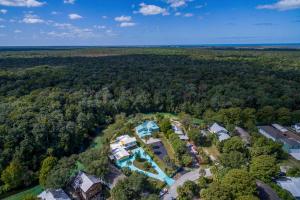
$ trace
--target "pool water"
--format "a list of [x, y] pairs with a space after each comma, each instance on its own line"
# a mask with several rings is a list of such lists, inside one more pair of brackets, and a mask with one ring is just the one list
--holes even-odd
[[[146, 175], [149, 177], [160, 180], [160, 181], [165, 182], [170, 186], [175, 182], [175, 180], [167, 176], [159, 167], [151, 158], [148, 154], [146, 154], [144, 150], [140, 147], [133, 150], [132, 149], [133, 155], [133, 156], [127, 159], [121, 161], [117, 161], [117, 165], [122, 168], [127, 167], [133, 171], [137, 171]], [[138, 168], [133, 165], [133, 161], [136, 159], [136, 154], [139, 153], [141, 157], [145, 159], [150, 163], [157, 173], [158, 174], [154, 174], [150, 172], [144, 171]]]

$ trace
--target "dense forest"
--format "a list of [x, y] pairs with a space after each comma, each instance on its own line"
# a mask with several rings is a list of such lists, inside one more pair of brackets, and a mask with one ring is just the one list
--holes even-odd
[[99, 128], [112, 122], [116, 114], [123, 113], [127, 114], [157, 112], [169, 112], [174, 113], [185, 112], [198, 117], [210, 118], [211, 113], [226, 114], [231, 115], [237, 111], [248, 119], [250, 114], [254, 116], [249, 126], [277, 121], [283, 124], [290, 124], [300, 121], [300, 51], [242, 50], [175, 49], [151, 49], [135, 48], [123, 49], [90, 49], [27, 51], [0, 51], [0, 152], [1, 192], [3, 192], [30, 185], [37, 181], [42, 162], [47, 156], [54, 156], [58, 158], [81, 152], [87, 147]]

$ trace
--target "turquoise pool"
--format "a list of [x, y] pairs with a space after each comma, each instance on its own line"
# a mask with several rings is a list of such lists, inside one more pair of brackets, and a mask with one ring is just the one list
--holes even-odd
[[[118, 166], [122, 168], [127, 167], [131, 169], [133, 171], [137, 171], [143, 173], [148, 176], [152, 178], [157, 179], [163, 182], [166, 182], [170, 187], [175, 181], [175, 180], [167, 176], [159, 167], [151, 158], [148, 154], [146, 154], [144, 150], [140, 147], [133, 150], [131, 151], [135, 154], [133, 156], [125, 160], [119, 161], [117, 163]], [[150, 163], [151, 163], [153, 167], [157, 172], [159, 174], [155, 174], [148, 172], [144, 171], [136, 167], [132, 164], [136, 157], [136, 155], [138, 152], [140, 153], [141, 157], [145, 159]], [[128, 162], [129, 160], [130, 162], [130, 163]]]

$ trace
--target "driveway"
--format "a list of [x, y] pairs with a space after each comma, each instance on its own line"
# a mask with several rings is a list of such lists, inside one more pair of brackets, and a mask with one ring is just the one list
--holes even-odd
[[199, 173], [200, 169], [199, 167], [198, 169], [196, 169], [183, 175], [178, 179], [175, 182], [169, 189], [168, 193], [167, 194], [163, 196], [163, 200], [170, 200], [174, 199], [178, 196], [177, 191], [177, 189], [178, 187], [183, 185], [184, 183], [185, 182], [189, 180], [192, 181], [196, 181], [200, 177]]

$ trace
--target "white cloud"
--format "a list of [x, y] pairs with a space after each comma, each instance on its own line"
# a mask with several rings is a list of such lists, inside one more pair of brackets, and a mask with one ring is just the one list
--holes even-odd
[[203, 3], [205, 4], [195, 6], [196, 9], [200, 9], [206, 7], [207, 5], [207, 3]]
[[299, 9], [300, 7], [300, 0], [279, 0], [278, 2], [273, 4], [259, 5], [258, 4], [257, 9], [268, 9], [284, 11], [286, 10]]
[[188, 13], [184, 14], [184, 17], [193, 17], [195, 15], [192, 13]]
[[43, 2], [36, 0], [0, 0], [0, 5], [5, 6], [22, 7], [39, 7], [45, 4], [45, 2]]
[[1, 9], [0, 12], [2, 14], [6, 14], [8, 11], [5, 9]]
[[74, 13], [70, 14], [69, 13], [69, 17], [71, 20], [75, 20], [83, 18], [83, 17], [78, 14]]
[[120, 25], [120, 27], [132, 27], [136, 25], [136, 23], [132, 22], [122, 22]]
[[180, 12], [177, 12], [173, 15], [178, 16], [182, 15], [181, 14]]
[[53, 12], [52, 10], [51, 15], [56, 15], [60, 14], [60, 12], [54, 11]]
[[4, 25], [0, 25], [0, 28], [5, 28], [7, 26]]
[[100, 17], [103, 19], [107, 19], [109, 17], [105, 16]]
[[170, 6], [171, 7], [175, 9], [182, 7], [187, 6], [188, 2], [191, 2], [195, 0], [167, 0], [167, 2]]
[[120, 22], [122, 22], [118, 25], [123, 28], [126, 27], [132, 27], [136, 25], [136, 23], [132, 22], [132, 17], [130, 16], [125, 16], [121, 15], [123, 16], [115, 17], [115, 21]]
[[33, 24], [44, 23], [45, 21], [38, 16], [33, 14], [26, 14], [23, 19], [22, 22], [28, 24]]
[[52, 37], [63, 38], [72, 38], [70, 39], [78, 38], [85, 39], [99, 37], [97, 36], [100, 36], [93, 32], [93, 30], [89, 28], [81, 28], [68, 23], [56, 23], [52, 25], [59, 30], [57, 30], [44, 33], [45, 34], [48, 36]]
[[64, 0], [64, 3], [67, 4], [74, 4], [75, 2], [75, 0]]
[[22, 31], [17, 29], [17, 30], [14, 31], [14, 33], [17, 33], [15, 34], [20, 33], [22, 32]]
[[96, 29], [102, 30], [100, 29], [106, 29], [106, 26], [102, 25], [96, 25], [92, 26]]
[[67, 29], [71, 27], [72, 27], [72, 25], [68, 23], [56, 23], [54, 24], [53, 25], [53, 26], [61, 29]]
[[176, 8], [181, 7], [186, 5], [186, 0], [168, 0], [167, 2], [169, 3], [172, 8]]
[[146, 16], [151, 15], [156, 15], [160, 14], [165, 15], [169, 15], [169, 14], [165, 8], [162, 8], [158, 6], [154, 5], [148, 5], [144, 3], [142, 3], [140, 4], [140, 8], [138, 12], [139, 13], [140, 13]]
[[118, 16], [120, 17], [115, 17], [115, 21], [122, 22], [128, 22], [132, 20], [132, 17], [130, 16]]

